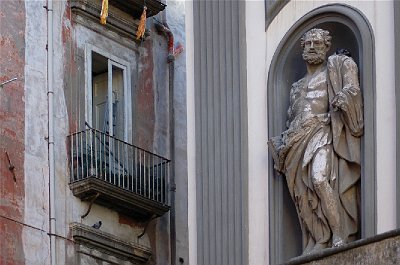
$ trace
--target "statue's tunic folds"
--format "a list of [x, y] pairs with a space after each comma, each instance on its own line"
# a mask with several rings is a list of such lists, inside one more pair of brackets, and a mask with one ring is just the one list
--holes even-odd
[[[281, 162], [275, 161], [278, 170], [284, 173], [291, 196], [296, 206], [303, 234], [303, 247], [311, 246], [317, 243], [324, 244], [330, 244], [332, 232], [311, 178], [311, 163], [318, 149], [325, 148], [330, 156], [327, 162], [330, 166], [329, 183], [341, 203], [338, 207], [342, 235], [346, 238], [356, 234], [358, 225], [357, 198], [357, 183], [360, 178], [360, 137], [363, 133], [362, 97], [358, 81], [358, 73], [357, 66], [351, 58], [344, 55], [332, 55], [328, 59], [326, 68], [310, 80], [302, 79], [292, 85], [290, 105], [288, 112], [288, 129], [282, 133], [280, 146], [276, 148]], [[327, 113], [314, 113], [295, 109], [304, 107], [303, 102], [311, 95], [320, 100], [327, 100]], [[334, 109], [330, 104], [334, 97], [340, 93], [339, 109]]]

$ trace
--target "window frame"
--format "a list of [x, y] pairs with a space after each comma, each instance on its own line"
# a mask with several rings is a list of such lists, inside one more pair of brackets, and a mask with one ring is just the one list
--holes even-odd
[[[125, 117], [124, 122], [124, 136], [122, 140], [128, 143], [131, 143], [132, 135], [132, 95], [132, 86], [130, 74], [131, 72], [130, 66], [128, 62], [109, 53], [91, 44], [86, 44], [85, 47], [85, 115], [85, 121], [93, 128], [93, 88], [92, 65], [92, 56], [93, 52], [97, 53], [107, 59], [108, 63], [108, 71], [107, 69], [108, 77], [108, 93], [108, 109], [109, 121], [113, 122], [113, 113], [112, 102], [112, 89], [110, 90], [112, 86], [112, 67], [114, 66], [120, 68], [123, 72], [124, 109], [124, 113]], [[113, 136], [113, 127], [111, 123], [110, 130], [110, 135]]]

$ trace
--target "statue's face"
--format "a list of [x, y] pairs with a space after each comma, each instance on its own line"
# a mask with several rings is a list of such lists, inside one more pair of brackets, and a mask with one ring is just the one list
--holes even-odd
[[326, 58], [326, 54], [328, 50], [328, 48], [325, 44], [324, 39], [321, 33], [315, 32], [311, 33], [307, 33], [306, 37], [304, 41], [303, 59], [308, 63], [311, 64], [316, 65], [320, 64], [324, 62]]

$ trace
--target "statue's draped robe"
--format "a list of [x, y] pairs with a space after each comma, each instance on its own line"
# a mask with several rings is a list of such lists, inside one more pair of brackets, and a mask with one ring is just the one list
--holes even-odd
[[320, 200], [315, 191], [311, 178], [311, 162], [316, 151], [321, 147], [331, 146], [333, 150], [331, 158], [331, 173], [329, 177], [329, 182], [340, 202], [338, 206], [340, 221], [342, 229], [341, 233], [345, 240], [358, 232], [358, 213], [357, 184], [360, 177], [360, 137], [363, 133], [363, 110], [361, 92], [359, 87], [357, 66], [352, 59], [344, 55], [331, 55], [327, 62], [326, 80], [329, 102], [341, 91], [344, 99], [342, 110], [333, 110], [331, 106], [329, 112], [325, 115], [320, 114], [302, 121], [296, 124], [295, 120], [290, 121], [290, 126], [282, 135], [282, 145], [279, 149], [280, 157], [284, 162], [281, 171], [285, 174], [289, 190], [296, 207], [300, 220], [303, 236], [303, 248], [308, 248], [318, 243], [330, 245], [332, 233], [322, 208]]

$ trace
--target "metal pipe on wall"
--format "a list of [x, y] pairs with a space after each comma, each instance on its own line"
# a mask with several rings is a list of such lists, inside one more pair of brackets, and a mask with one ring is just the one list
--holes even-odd
[[169, 70], [169, 120], [170, 142], [170, 158], [171, 162], [170, 169], [170, 203], [171, 207], [170, 212], [170, 245], [171, 265], [176, 265], [176, 233], [175, 202], [175, 193], [176, 189], [175, 178], [175, 127], [174, 102], [174, 75], [175, 65], [174, 42], [174, 36], [165, 20], [167, 20], [163, 16], [163, 23], [157, 23], [155, 24], [158, 31], [165, 34], [167, 36], [168, 44], [168, 55], [167, 59]]
[[55, 180], [54, 139], [54, 105], [53, 98], [54, 94], [53, 87], [53, 0], [47, 0], [47, 22], [48, 26], [47, 31], [47, 82], [48, 90], [47, 94], [48, 98], [48, 148], [49, 170], [49, 203], [50, 207], [49, 218], [49, 225], [50, 229], [49, 233], [50, 239], [50, 259], [51, 265], [56, 265], [56, 258], [55, 229], [56, 225], [55, 210]]
[[[170, 220], [170, 233], [171, 255], [171, 265], [176, 265], [176, 228], [175, 205], [175, 194], [176, 190], [175, 177], [175, 129], [174, 92], [174, 78], [175, 58], [174, 53], [168, 55], [169, 69], [169, 105], [170, 119], [169, 123], [170, 131], [170, 150], [171, 164], [170, 168], [171, 172], [170, 179], [170, 192], [171, 205]], [[171, 38], [173, 44], [173, 36], [171, 32], [172, 37]]]

